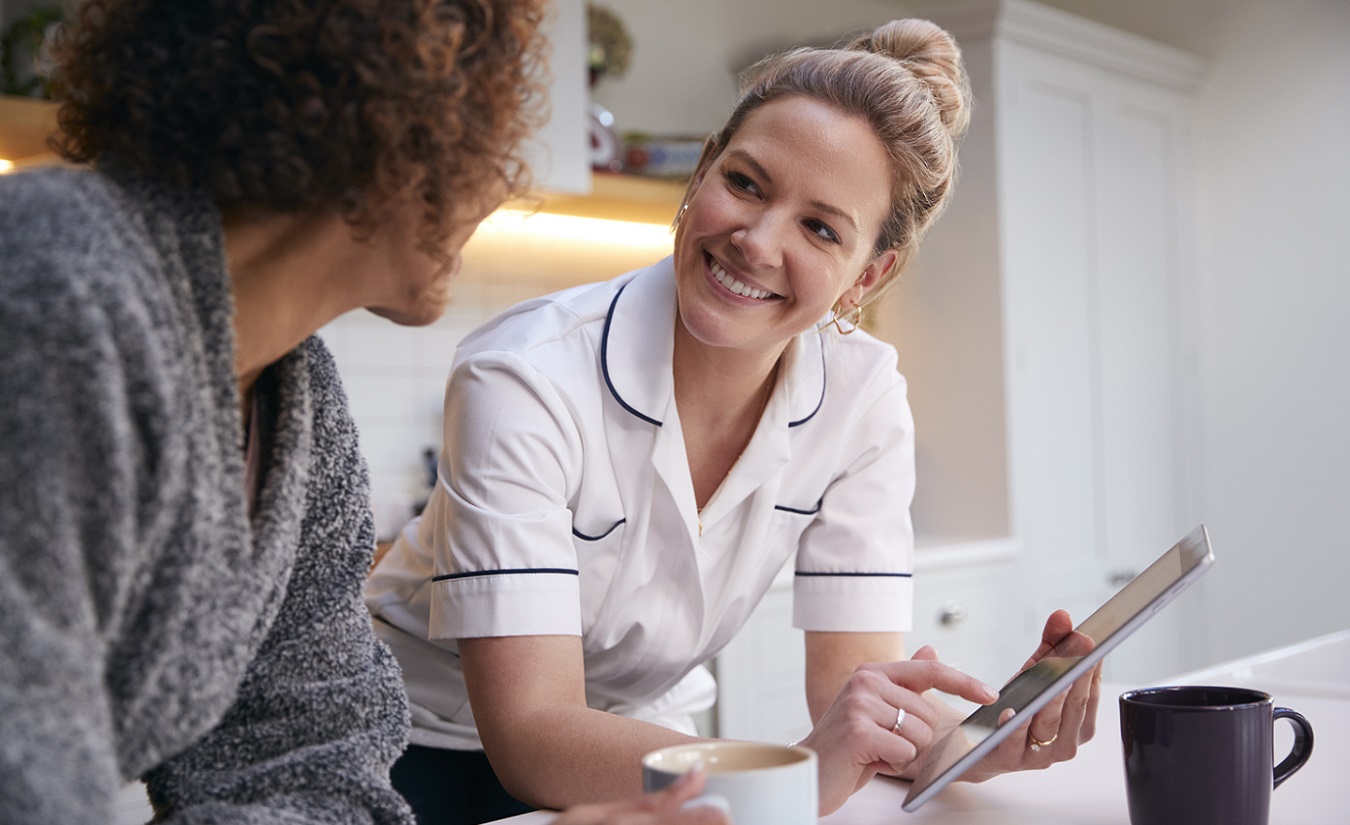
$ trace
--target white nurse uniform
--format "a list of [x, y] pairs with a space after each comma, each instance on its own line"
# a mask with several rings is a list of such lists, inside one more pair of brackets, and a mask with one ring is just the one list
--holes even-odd
[[422, 517], [408, 526], [367, 583], [367, 604], [402, 666], [413, 709], [413, 743], [455, 749], [482, 749], [467, 699], [456, 643], [458, 638], [518, 635], [581, 635], [589, 706], [694, 732], [688, 715], [711, 705], [715, 685], [700, 664], [717, 653], [743, 625], [780, 570], [795, 554], [794, 625], [808, 631], [901, 632], [909, 630], [912, 610], [913, 423], [893, 349], [862, 332], [842, 337], [828, 328], [801, 333], [786, 350], [777, 384], [747, 449], [700, 515], [697, 510], [672, 386], [671, 363], [676, 309], [673, 264], [669, 258], [635, 273], [523, 303], [472, 333], [459, 347], [449, 381], [438, 485]]

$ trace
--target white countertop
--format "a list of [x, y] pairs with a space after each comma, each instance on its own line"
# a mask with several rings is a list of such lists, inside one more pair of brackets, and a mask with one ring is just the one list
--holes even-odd
[[[879, 777], [852, 797], [839, 811], [819, 821], [824, 825], [902, 825], [932, 823], [946, 825], [1128, 825], [1117, 698], [1134, 685], [1104, 684], [1096, 738], [1081, 748], [1077, 758], [1044, 771], [1009, 774], [981, 784], [956, 783], [913, 814], [901, 810], [908, 783]], [[1243, 685], [1271, 692], [1276, 704], [1301, 712], [1314, 727], [1314, 751], [1306, 766], [1273, 793], [1270, 825], [1345, 825], [1350, 822], [1350, 794], [1345, 787], [1350, 776], [1350, 634], [1349, 630], [1179, 677], [1166, 683], [1205, 683]], [[552, 820], [554, 813], [536, 812], [499, 821], [505, 825], [544, 825]], [[1292, 739], [1286, 722], [1276, 723], [1277, 760], [1287, 753]]]

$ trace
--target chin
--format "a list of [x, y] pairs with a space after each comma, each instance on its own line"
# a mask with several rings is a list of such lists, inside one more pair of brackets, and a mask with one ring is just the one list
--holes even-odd
[[402, 326], [424, 326], [434, 323], [442, 316], [449, 302], [440, 302], [432, 306], [429, 302], [411, 310], [394, 309], [382, 307], [369, 307], [365, 308], [371, 313]]

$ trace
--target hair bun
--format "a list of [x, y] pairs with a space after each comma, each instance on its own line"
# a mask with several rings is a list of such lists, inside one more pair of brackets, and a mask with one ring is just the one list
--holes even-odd
[[849, 48], [888, 56], [904, 64], [929, 90], [945, 127], [954, 138], [963, 134], [969, 121], [971, 95], [959, 48], [954, 38], [946, 31], [930, 21], [919, 19], [892, 20], [852, 42]]

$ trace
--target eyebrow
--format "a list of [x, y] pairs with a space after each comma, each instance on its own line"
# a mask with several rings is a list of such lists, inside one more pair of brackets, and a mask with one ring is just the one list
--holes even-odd
[[[728, 157], [733, 157], [751, 167], [755, 174], [772, 184], [774, 179], [759, 162], [747, 152], [741, 149], [734, 149], [727, 152]], [[822, 201], [812, 200], [809, 205], [820, 211], [837, 217], [848, 222], [856, 233], [858, 230], [857, 224], [852, 215], [837, 207]]]

